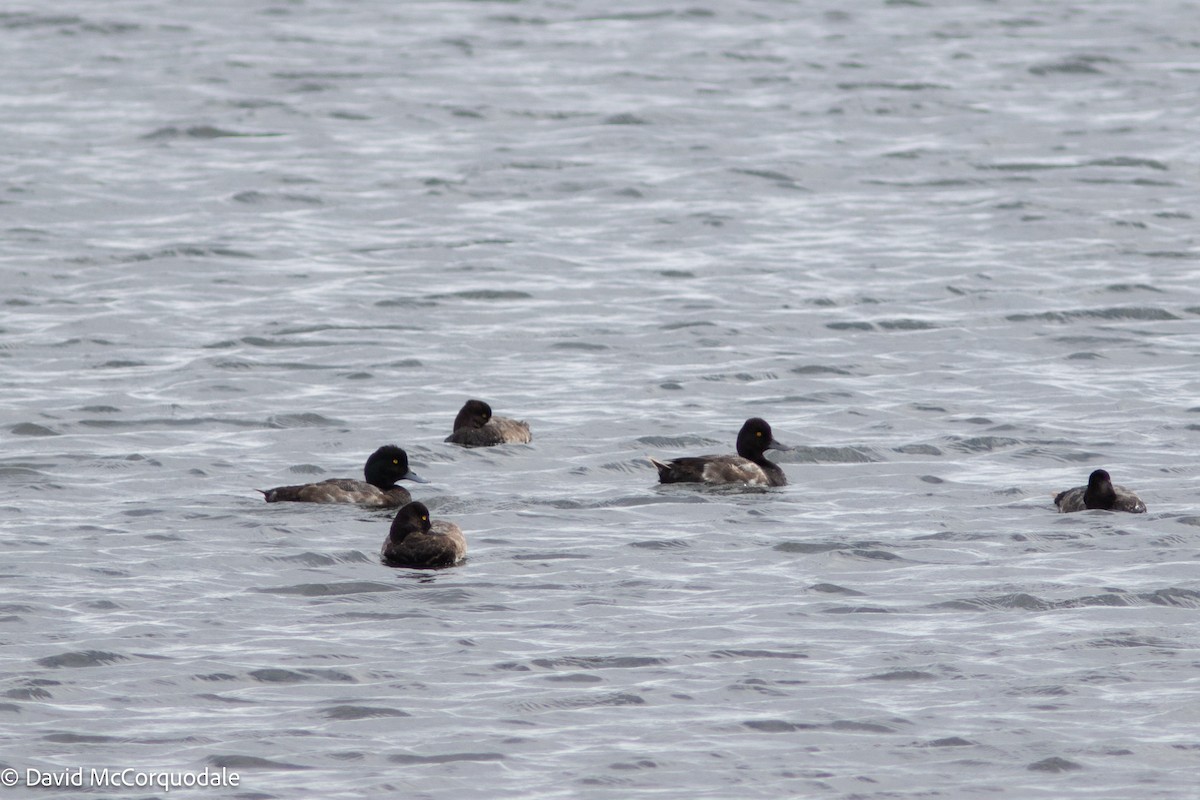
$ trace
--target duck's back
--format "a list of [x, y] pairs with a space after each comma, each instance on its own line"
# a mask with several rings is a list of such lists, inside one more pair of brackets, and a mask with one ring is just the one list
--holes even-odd
[[[1085, 502], [1086, 486], [1081, 486], [1060, 492], [1053, 500], [1061, 513], [1067, 513], [1088, 510]], [[1124, 487], [1114, 484], [1113, 489], [1116, 495], [1115, 502], [1111, 510], [1132, 513], [1145, 513], [1148, 509], [1138, 495]]]
[[367, 482], [351, 479], [335, 479], [309, 484], [279, 487], [269, 490], [261, 490], [267, 502], [303, 502], [327, 504], [332, 503], [347, 503], [382, 508], [401, 507], [412, 500], [408, 491], [402, 487], [394, 486], [387, 490], [383, 490]]
[[500, 417], [493, 417], [480, 428], [459, 427], [444, 441], [469, 447], [490, 446], [501, 444], [523, 444], [531, 442], [531, 434], [527, 422]]
[[782, 469], [772, 464], [766, 468], [744, 457], [735, 455], [709, 455], [679, 458], [664, 462], [651, 458], [652, 462], [658, 470], [660, 483], [701, 483], [717, 485], [726, 484], [746, 484], [768, 486], [783, 486], [787, 484]]
[[443, 520], [432, 520], [430, 533], [409, 533], [398, 545], [389, 539], [385, 541], [381, 553], [381, 559], [386, 565], [396, 567], [429, 568], [448, 566], [456, 564], [464, 559], [467, 551], [466, 541], [462, 531], [456, 524]]

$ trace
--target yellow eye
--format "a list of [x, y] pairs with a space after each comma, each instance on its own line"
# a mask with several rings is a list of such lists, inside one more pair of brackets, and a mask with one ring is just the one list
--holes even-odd
[[761, 438], [763, 434], [762, 433], [761, 431], [756, 431], [755, 436]]
[[398, 465], [398, 459], [393, 459], [393, 462], [391, 462], [395, 465]]
[[428, 517], [424, 515], [421, 517], [422, 521], [428, 521]]

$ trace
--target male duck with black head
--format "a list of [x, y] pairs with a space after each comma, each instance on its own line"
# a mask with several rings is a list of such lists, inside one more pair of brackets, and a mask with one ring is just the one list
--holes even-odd
[[364, 469], [365, 481], [343, 478], [334, 478], [315, 483], [278, 487], [267, 490], [259, 490], [268, 502], [351, 503], [374, 508], [396, 508], [411, 502], [411, 494], [403, 487], [396, 485], [397, 480], [408, 480], [420, 483], [428, 482], [411, 471], [406, 451], [394, 445], [386, 445], [378, 449], [367, 459]]
[[401, 508], [397, 513], [380, 553], [382, 562], [390, 567], [431, 568], [451, 566], [460, 562], [466, 557], [467, 545], [463, 532], [456, 524], [443, 520], [431, 520], [428, 508], [420, 502], [412, 502]]
[[766, 458], [765, 451], [769, 449], [786, 450], [790, 448], [775, 441], [769, 424], [761, 418], [751, 418], [744, 423], [737, 437], [737, 455], [710, 455], [679, 458], [667, 461], [650, 460], [658, 470], [660, 483], [744, 484], [777, 487], [787, 485], [786, 477], [781, 467]]
[[1065, 513], [1086, 510], [1097, 509], [1135, 513], [1145, 513], [1147, 509], [1143, 501], [1133, 492], [1122, 486], [1114, 485], [1108, 472], [1102, 469], [1097, 469], [1090, 474], [1087, 486], [1076, 487], [1059, 493], [1055, 496], [1054, 501], [1060, 512]]
[[527, 422], [494, 416], [491, 407], [485, 402], [475, 399], [469, 399], [464, 405], [457, 415], [453, 425], [453, 433], [443, 441], [467, 447], [478, 447], [512, 443], [523, 444], [531, 442], [531, 434]]

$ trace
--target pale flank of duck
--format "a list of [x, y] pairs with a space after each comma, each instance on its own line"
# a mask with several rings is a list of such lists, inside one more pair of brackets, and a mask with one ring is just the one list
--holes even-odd
[[414, 502], [406, 505], [397, 512], [380, 552], [381, 562], [390, 567], [431, 568], [451, 566], [462, 561], [466, 557], [467, 545], [463, 532], [456, 524], [443, 520], [430, 520], [428, 507], [419, 502]]
[[473, 399], [466, 402], [456, 417], [451, 435], [446, 438], [446, 442], [468, 447], [492, 446], [502, 444], [525, 444], [531, 442], [531, 434], [527, 422], [493, 416], [491, 407], [483, 401]]
[[1143, 501], [1133, 492], [1122, 486], [1112, 484], [1111, 477], [1107, 471], [1100, 469], [1092, 472], [1087, 485], [1074, 488], [1060, 492], [1053, 499], [1060, 512], [1067, 513], [1095, 509], [1133, 513], [1145, 513], [1147, 509]]
[[759, 418], [751, 418], [744, 423], [737, 437], [737, 455], [712, 455], [685, 457], [662, 461], [652, 458], [648, 459], [658, 469], [660, 483], [746, 484], [779, 487], [787, 484], [786, 476], [781, 467], [765, 457], [765, 451], [769, 449], [786, 450], [790, 448], [775, 441], [769, 424]]
[[368, 459], [364, 467], [365, 481], [346, 478], [334, 478], [308, 484], [276, 487], [268, 490], [259, 490], [267, 502], [348, 503], [377, 508], [397, 508], [411, 502], [411, 494], [403, 487], [396, 485], [397, 480], [409, 480], [420, 483], [427, 482], [411, 471], [405, 451], [393, 444], [378, 448]]

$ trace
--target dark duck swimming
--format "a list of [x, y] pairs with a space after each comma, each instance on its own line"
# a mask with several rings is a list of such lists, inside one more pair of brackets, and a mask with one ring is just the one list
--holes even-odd
[[395, 484], [400, 480], [408, 480], [420, 483], [427, 482], [410, 470], [406, 451], [394, 445], [386, 445], [378, 449], [367, 459], [364, 469], [365, 481], [342, 478], [334, 478], [315, 483], [278, 487], [267, 490], [259, 490], [268, 502], [349, 503], [377, 508], [396, 508], [411, 502], [411, 496], [405, 488]]
[[491, 446], [509, 443], [523, 444], [532, 441], [528, 423], [507, 418], [493, 416], [491, 407], [485, 402], [475, 399], [467, 401], [459, 412], [453, 424], [453, 433], [444, 441], [467, 447]]
[[660, 483], [748, 484], [777, 487], [787, 485], [786, 477], [781, 467], [766, 458], [765, 451], [769, 449], [786, 450], [791, 449], [775, 441], [769, 424], [761, 418], [751, 418], [744, 423], [737, 437], [737, 455], [709, 455], [679, 458], [667, 461], [650, 460], [658, 470]]
[[431, 568], [451, 566], [460, 562], [466, 557], [467, 545], [463, 532], [456, 524], [442, 520], [431, 520], [428, 508], [420, 502], [412, 502], [399, 509], [393, 521], [387, 538], [383, 544], [380, 555], [383, 563], [391, 567]]
[[1055, 496], [1054, 501], [1060, 512], [1065, 513], [1093, 509], [1134, 513], [1145, 513], [1147, 509], [1143, 501], [1134, 493], [1124, 487], [1112, 484], [1110, 473], [1102, 469], [1097, 469], [1090, 474], [1087, 486], [1076, 487], [1059, 493]]

